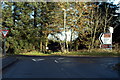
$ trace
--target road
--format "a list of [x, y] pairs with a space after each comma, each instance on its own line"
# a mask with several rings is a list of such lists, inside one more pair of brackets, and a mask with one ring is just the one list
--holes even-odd
[[3, 78], [118, 78], [119, 76], [118, 72], [112, 69], [111, 67], [115, 64], [119, 62], [120, 62], [120, 58], [116, 57], [84, 57], [19, 57], [19, 61], [3, 71]]

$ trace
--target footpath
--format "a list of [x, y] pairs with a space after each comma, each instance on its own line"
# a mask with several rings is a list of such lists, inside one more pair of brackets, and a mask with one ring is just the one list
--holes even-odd
[[[5, 57], [0, 59], [1, 60], [0, 63], [2, 63], [0, 64], [1, 65], [0, 67], [0, 70], [4, 69], [8, 67], [14, 63], [19, 60], [18, 59], [14, 57]], [[1, 64], [2, 64], [2, 65]]]

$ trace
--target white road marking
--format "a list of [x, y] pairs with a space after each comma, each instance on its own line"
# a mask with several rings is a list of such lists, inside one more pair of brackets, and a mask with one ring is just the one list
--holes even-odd
[[35, 61], [37, 60], [33, 59], [31, 60]]
[[55, 61], [56, 63], [60, 63], [56, 60]]
[[41, 61], [46, 59], [38, 59], [38, 61]]
[[36, 62], [37, 61], [41, 61], [46, 59], [31, 59]]

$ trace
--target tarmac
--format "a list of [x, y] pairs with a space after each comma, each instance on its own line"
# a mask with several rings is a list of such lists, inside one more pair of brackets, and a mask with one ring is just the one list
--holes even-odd
[[[119, 76], [118, 71], [114, 70], [113, 70], [112, 66], [116, 65], [115, 64], [120, 62], [120, 58], [116, 57], [63, 57], [59, 56], [55, 57], [56, 56], [50, 57], [51, 56], [41, 57], [24, 57], [26, 56], [21, 57], [13, 56], [18, 58], [16, 59], [20, 59], [14, 64], [4, 70], [3, 69], [3, 74], [2, 76], [3, 80], [7, 78], [11, 78], [11, 80], [17, 79], [18, 80], [33, 80], [37, 78], [39, 80], [45, 80], [41, 78], [46, 78], [48, 80], [50, 78], [55, 78], [59, 80], [58, 78], [65, 78], [61, 80], [64, 80], [66, 78], [68, 80], [76, 80], [72, 78], [77, 78], [77, 80], [85, 80], [84, 78], [87, 78], [87, 80], [92, 80], [96, 80], [96, 78], [101, 78], [101, 79], [98, 80], [107, 80], [102, 78], [109, 78], [107, 79], [112, 80], [120, 80], [120, 79], [116, 79], [120, 77]], [[40, 78], [42, 79], [39, 79]], [[72, 79], [69, 79], [70, 78]], [[114, 79], [111, 79], [112, 78]]]
[[13, 64], [17, 61], [18, 61], [18, 59], [14, 57], [5, 57], [1, 59], [2, 61], [1, 60], [2, 64], [2, 67], [1, 65], [0, 70], [2, 70], [8, 67]]

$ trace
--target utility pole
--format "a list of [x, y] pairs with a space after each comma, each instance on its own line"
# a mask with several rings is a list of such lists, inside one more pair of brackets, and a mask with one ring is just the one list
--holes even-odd
[[6, 53], [6, 38], [4, 38], [4, 43], [3, 54], [5, 57]]
[[[66, 32], [65, 30], [66, 26], [66, 11], [67, 10], [63, 9], [64, 13], [64, 35]], [[66, 40], [66, 37], [64, 40], [65, 41], [64, 44], [64, 52], [66, 48], [65, 47], [66, 42], [65, 44]]]
[[[64, 28], [65, 40], [64, 46], [65, 52], [68, 51], [67, 39], [66, 28], [66, 11], [67, 10], [63, 9], [64, 13]], [[67, 49], [66, 50], [66, 48], [67, 48]]]

